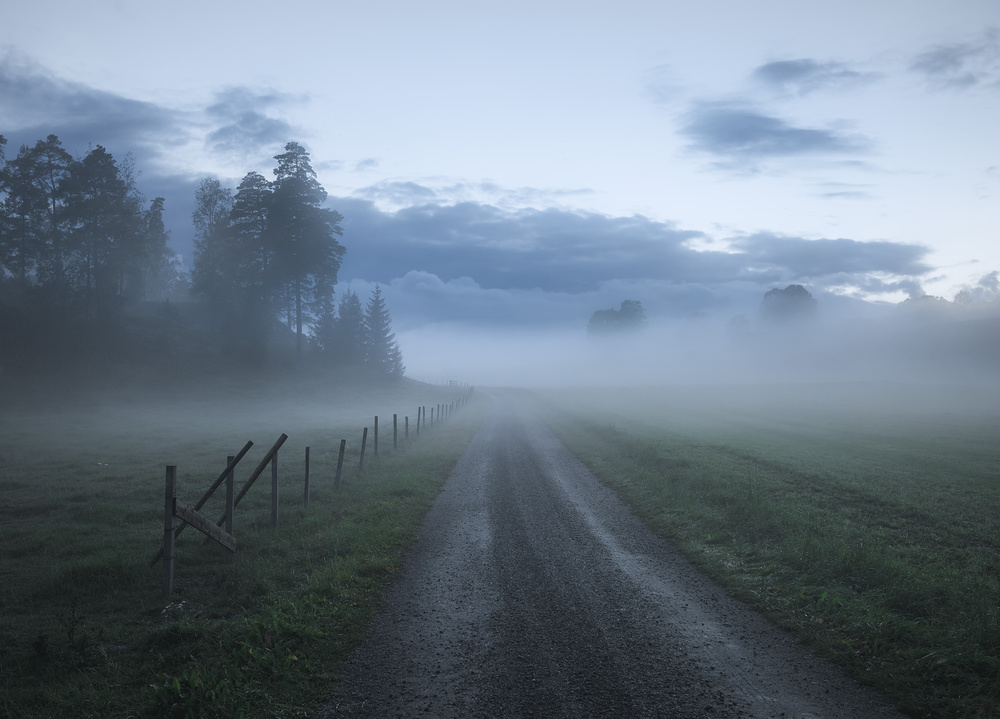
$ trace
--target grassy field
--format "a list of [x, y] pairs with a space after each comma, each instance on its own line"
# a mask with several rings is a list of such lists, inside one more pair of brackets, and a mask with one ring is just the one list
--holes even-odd
[[1000, 717], [1000, 393], [995, 389], [867, 384], [536, 392], [542, 411], [569, 446], [632, 505], [643, 520], [728, 588], [864, 681], [884, 689], [908, 712], [921, 717]]
[[[4, 395], [0, 423], [0, 717], [271, 717], [311, 715], [326, 697], [338, 667], [369, 622], [373, 604], [393, 576], [427, 509], [476, 428], [483, 411], [475, 401], [446, 423], [416, 431], [416, 406], [456, 401], [462, 390], [407, 382], [392, 388], [368, 389], [352, 384], [266, 382], [262, 380], [139, 393], [124, 386], [62, 398], [59, 406], [41, 406], [35, 394]], [[290, 436], [279, 453], [281, 521], [277, 530], [271, 528], [269, 471], [254, 485], [236, 511], [237, 551], [231, 564], [224, 561], [224, 550], [190, 528], [177, 541], [174, 595], [167, 601], [160, 594], [160, 566], [149, 565], [162, 540], [164, 465], [178, 465], [178, 498], [191, 507], [248, 439], [256, 443], [236, 471], [237, 488], [282, 432]], [[372, 427], [374, 414], [380, 416], [380, 454], [374, 459], [371, 433], [364, 473], [357, 469], [362, 426]], [[332, 487], [340, 438], [349, 440], [341, 488]], [[304, 447], [311, 447], [311, 502], [303, 507]], [[224, 490], [203, 511], [213, 519], [221, 513]], [[399, 414], [399, 451], [392, 451], [392, 413]], [[410, 416], [410, 442], [403, 441], [403, 416]]]

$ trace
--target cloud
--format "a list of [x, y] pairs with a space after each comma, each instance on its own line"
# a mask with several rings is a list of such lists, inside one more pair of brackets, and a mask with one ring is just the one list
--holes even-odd
[[521, 209], [527, 207], [543, 208], [557, 206], [565, 199], [574, 198], [594, 192], [588, 188], [567, 188], [546, 189], [531, 187], [504, 187], [492, 182], [471, 182], [465, 181], [446, 183], [435, 182], [434, 186], [413, 181], [385, 180], [354, 191], [354, 196], [372, 201], [380, 209], [393, 211], [426, 204], [433, 204], [442, 206], [468, 203], [488, 205], [503, 209]]
[[916, 56], [910, 66], [910, 70], [922, 76], [935, 88], [960, 90], [982, 87], [1000, 88], [1000, 32], [995, 28], [989, 28], [980, 38], [963, 42], [932, 47]]
[[361, 172], [374, 169], [379, 166], [379, 161], [374, 158], [365, 158], [355, 163], [354, 170], [356, 172]]
[[778, 92], [801, 96], [824, 90], [842, 90], [870, 83], [879, 78], [878, 74], [861, 72], [852, 69], [849, 65], [839, 62], [822, 62], [805, 58], [804, 59], [773, 61], [760, 66], [753, 71], [753, 78]]
[[765, 233], [759, 233], [730, 241], [749, 265], [783, 269], [791, 280], [810, 279], [817, 280], [837, 275], [864, 276], [874, 273], [886, 273], [894, 275], [915, 276], [926, 274], [931, 268], [922, 261], [929, 250], [923, 246], [883, 241], [861, 242], [849, 239], [821, 239], [811, 240]]
[[666, 104], [674, 102], [682, 98], [686, 94], [682, 83], [678, 78], [673, 68], [669, 65], [664, 64], [647, 69], [641, 74], [642, 94], [651, 101], [658, 104]]
[[189, 142], [193, 139], [187, 127], [189, 119], [182, 113], [165, 109], [153, 103], [134, 100], [57, 78], [40, 66], [8, 54], [0, 59], [0, 125], [10, 141], [8, 152], [15, 155], [18, 144], [30, 144], [51, 134], [57, 134], [70, 152], [80, 154], [92, 145], [101, 144], [114, 153], [133, 152], [141, 164], [161, 158], [165, 147]]
[[706, 102], [696, 106], [687, 116], [687, 123], [679, 132], [689, 139], [691, 149], [717, 156], [738, 164], [767, 159], [806, 156], [839, 155], [865, 152], [870, 146], [870, 141], [863, 136], [843, 134], [837, 130], [797, 127], [779, 118], [763, 114], [743, 103]]
[[221, 126], [209, 133], [206, 139], [207, 146], [216, 153], [233, 156], [237, 159], [258, 158], [262, 153], [291, 140], [294, 130], [288, 122], [267, 115], [264, 111], [280, 109], [301, 99], [287, 94], [270, 91], [261, 92], [245, 87], [232, 87], [216, 93], [215, 102], [205, 110], [209, 118]]
[[333, 197], [330, 204], [344, 215], [346, 256], [340, 275], [342, 282], [379, 282], [391, 288], [407, 327], [430, 321], [533, 324], [584, 321], [596, 309], [618, 306], [623, 299], [638, 299], [655, 315], [677, 317], [705, 314], [730, 315], [758, 304], [764, 291], [794, 283], [850, 295], [906, 289], [904, 283], [915, 282], [930, 270], [924, 261], [928, 249], [918, 245], [838, 239], [813, 240], [763, 233], [714, 241], [703, 233], [640, 216], [618, 217], [552, 208], [541, 210], [506, 210], [491, 205], [467, 202], [450, 205], [427, 203], [394, 211], [379, 209], [370, 199]]
[[433, 189], [412, 181], [397, 181], [385, 180], [355, 191], [356, 196], [379, 204], [400, 207], [407, 207], [415, 205], [420, 205], [437, 200], [439, 196]]

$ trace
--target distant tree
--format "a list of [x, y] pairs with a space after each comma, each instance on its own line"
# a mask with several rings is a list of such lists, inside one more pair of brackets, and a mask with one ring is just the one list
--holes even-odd
[[[5, 249], [7, 245], [9, 234], [9, 229], [5, 202], [0, 201], [0, 283], [3, 283], [6, 278], [8, 273], [5, 261]], [[8, 140], [0, 133], [0, 197], [6, 196], [7, 190], [7, 172], [5, 152], [5, 148]]]
[[593, 313], [588, 323], [587, 329], [589, 334], [602, 334], [641, 329], [646, 323], [646, 314], [641, 302], [634, 300], [624, 300], [618, 310], [613, 309], [599, 310]]
[[360, 299], [356, 293], [349, 289], [341, 296], [338, 306], [338, 315], [327, 336], [321, 339], [323, 350], [329, 354], [334, 362], [346, 366], [362, 365], [365, 360], [365, 313]]
[[0, 261], [16, 279], [22, 292], [31, 284], [51, 282], [62, 288], [65, 253], [60, 223], [63, 204], [65, 182], [70, 173], [71, 157], [63, 148], [57, 136], [49, 135], [45, 141], [40, 140], [32, 147], [25, 145], [21, 147], [16, 157], [5, 165], [3, 182], [6, 193], [3, 205], [8, 229], [4, 246], [0, 248]]
[[809, 292], [802, 285], [792, 284], [783, 289], [772, 289], [765, 294], [757, 314], [762, 320], [773, 322], [793, 322], [812, 319], [817, 315], [817, 302]]
[[65, 182], [68, 241], [73, 257], [66, 270], [75, 284], [92, 301], [104, 302], [109, 299], [125, 297], [129, 275], [143, 259], [141, 243], [142, 229], [141, 195], [137, 192], [130, 166], [126, 164], [124, 171], [104, 147], [99, 144], [81, 160], [73, 162]]
[[195, 294], [205, 297], [216, 309], [222, 309], [236, 302], [236, 280], [231, 270], [236, 254], [230, 245], [228, 231], [233, 200], [231, 190], [223, 187], [217, 178], [204, 178], [195, 193], [195, 208], [192, 214], [192, 220], [195, 230], [194, 261], [192, 275], [192, 288]]
[[400, 350], [391, 326], [391, 318], [379, 285], [376, 284], [367, 305], [364, 317], [365, 340], [364, 349], [365, 365], [383, 374], [394, 376], [402, 376], [405, 370]]
[[340, 223], [343, 219], [339, 213], [321, 206], [328, 194], [317, 179], [306, 150], [296, 142], [286, 144], [284, 153], [275, 157], [279, 164], [274, 171], [273, 193], [268, 222], [272, 243], [275, 275], [280, 287], [277, 294], [296, 333], [296, 358], [301, 359], [304, 323], [331, 303], [344, 248], [335, 238], [343, 234]]
[[161, 197], [155, 197], [143, 215], [144, 235], [143, 240], [145, 256], [142, 262], [137, 266], [136, 289], [138, 296], [147, 299], [164, 300], [178, 293], [185, 283], [183, 267], [179, 257], [168, 245], [169, 237], [163, 218], [165, 199]]
[[70, 174], [72, 157], [64, 148], [56, 135], [51, 134], [43, 141], [39, 140], [31, 150], [33, 176], [33, 183], [45, 205], [43, 216], [40, 217], [41, 227], [37, 237], [40, 243], [38, 250], [39, 264], [39, 283], [51, 285], [60, 299], [64, 301], [67, 288], [65, 273], [67, 261], [67, 249], [65, 245], [65, 227], [62, 221], [65, 205], [65, 184]]

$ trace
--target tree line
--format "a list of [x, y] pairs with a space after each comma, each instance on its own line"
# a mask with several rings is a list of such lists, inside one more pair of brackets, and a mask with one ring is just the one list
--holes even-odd
[[181, 279], [179, 261], [167, 244], [168, 235], [163, 222], [164, 197], [157, 197], [148, 202], [138, 188], [130, 156], [119, 162], [100, 144], [81, 158], [74, 159], [54, 134], [32, 146], [25, 145], [7, 161], [5, 154], [7, 140], [0, 134], [0, 284], [3, 299], [16, 305], [30, 302], [94, 310], [114, 302], [165, 296]]
[[317, 179], [305, 148], [291, 141], [277, 157], [273, 181], [254, 171], [246, 174], [234, 192], [212, 177], [202, 180], [195, 194], [195, 263], [189, 277], [171, 248], [163, 219], [165, 198], [146, 199], [138, 187], [136, 170], [130, 155], [118, 161], [101, 145], [74, 159], [54, 134], [7, 157], [7, 140], [0, 134], [0, 311], [0, 336], [10, 355], [14, 346], [22, 347], [22, 365], [28, 356], [106, 344], [123, 310], [150, 301], [193, 298], [226, 352], [249, 364], [263, 364], [276, 332], [292, 333], [297, 366], [307, 349], [330, 363], [367, 365], [387, 375], [402, 375], [404, 368], [383, 295], [377, 286], [365, 308], [355, 293], [347, 291], [335, 307], [334, 289], [345, 248], [340, 243], [342, 215], [323, 206], [328, 195]]
[[193, 218], [196, 234], [192, 289], [210, 308], [230, 349], [257, 363], [263, 360], [276, 320], [294, 332], [296, 362], [301, 361], [306, 338], [305, 327], [311, 326], [315, 349], [330, 361], [343, 365], [365, 365], [387, 375], [403, 375], [402, 355], [391, 329], [391, 319], [380, 289], [377, 285], [364, 310], [356, 294], [348, 290], [335, 308], [335, 285], [345, 249], [338, 240], [343, 234], [341, 213], [323, 206], [328, 194], [318, 181], [307, 151], [296, 142], [289, 142], [278, 156], [271, 182], [255, 170], [245, 174], [234, 193], [214, 178], [204, 178], [197, 191]]

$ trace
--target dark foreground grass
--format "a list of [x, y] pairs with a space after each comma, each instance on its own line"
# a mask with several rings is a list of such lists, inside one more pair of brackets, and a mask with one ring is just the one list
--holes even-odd
[[[0, 605], [0, 717], [279, 717], [312, 715], [325, 699], [339, 667], [370, 621], [374, 605], [395, 573], [428, 508], [470, 439], [483, 412], [474, 402], [448, 422], [415, 432], [416, 405], [454, 401], [457, 391], [413, 385], [404, 390], [361, 393], [349, 407], [315, 398], [286, 403], [278, 393], [228, 400], [159, 401], [152, 415], [147, 404], [57, 412], [42, 410], [4, 416], [5, 439], [0, 446]], [[179, 498], [191, 506], [248, 438], [256, 445], [237, 471], [238, 486], [282, 431], [290, 436], [278, 457], [282, 481], [280, 527], [271, 529], [269, 471], [254, 486], [236, 512], [237, 553], [231, 563], [224, 560], [224, 550], [190, 528], [177, 540], [175, 592], [168, 601], [160, 595], [160, 567], [148, 564], [162, 537], [163, 465], [178, 464]], [[382, 408], [380, 454], [374, 459], [371, 436], [364, 473], [358, 471], [359, 434]], [[331, 486], [341, 436], [351, 443], [341, 487]], [[311, 446], [312, 491], [308, 510], [303, 503], [304, 447]], [[399, 408], [399, 450], [392, 451], [392, 412]], [[403, 441], [403, 412], [411, 412], [410, 442]], [[204, 510], [213, 519], [221, 507], [216, 501]]]
[[920, 717], [995, 717], [1000, 715], [1000, 415], [995, 393], [871, 386], [702, 389], [588, 393], [589, 403], [580, 403], [580, 394], [548, 394], [546, 413], [566, 443], [608, 484], [618, 491], [650, 527], [673, 542], [724, 586], [849, 670], [854, 676], [889, 693], [903, 709]]

